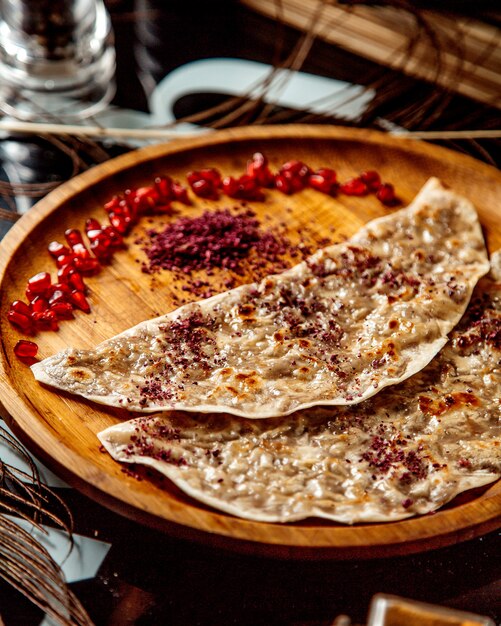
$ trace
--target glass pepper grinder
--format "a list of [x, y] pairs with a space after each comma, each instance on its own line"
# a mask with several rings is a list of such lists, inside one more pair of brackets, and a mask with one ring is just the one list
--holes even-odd
[[76, 121], [92, 115], [103, 109], [114, 96], [115, 52], [110, 18], [102, 0], [0, 0], [0, 111], [15, 118], [30, 121]]

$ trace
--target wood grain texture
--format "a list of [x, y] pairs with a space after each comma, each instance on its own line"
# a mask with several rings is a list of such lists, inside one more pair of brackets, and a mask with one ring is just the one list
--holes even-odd
[[[394, 523], [345, 526], [314, 520], [287, 525], [252, 522], [216, 512], [188, 498], [166, 480], [154, 477], [139, 481], [123, 472], [122, 467], [100, 451], [95, 433], [130, 416], [125, 410], [109, 409], [42, 387], [13, 355], [13, 348], [20, 336], [7, 322], [5, 314], [12, 300], [23, 298], [27, 278], [39, 271], [55, 271], [45, 247], [54, 239], [62, 241], [66, 227], [82, 228], [86, 218], [93, 216], [105, 221], [104, 202], [128, 187], [150, 184], [156, 175], [167, 174], [182, 181], [189, 170], [216, 165], [225, 175], [242, 173], [248, 158], [257, 150], [266, 152], [274, 169], [290, 158], [302, 159], [313, 167], [328, 166], [336, 169], [343, 180], [366, 169], [377, 169], [385, 180], [394, 182], [402, 200], [406, 205], [430, 176], [438, 176], [443, 182], [471, 199], [476, 204], [491, 252], [501, 247], [501, 175], [497, 170], [465, 156], [420, 142], [390, 137], [377, 132], [322, 126], [293, 126], [232, 129], [135, 151], [103, 164], [61, 185], [15, 224], [0, 245], [1, 320], [0, 386], [1, 412], [32, 451], [77, 488], [99, 502], [142, 523], [176, 535], [230, 549], [285, 558], [367, 558], [416, 552], [465, 540], [498, 527], [501, 519], [501, 484], [464, 494], [435, 514]], [[87, 348], [143, 320], [172, 309], [174, 294], [190, 298], [169, 272], [148, 276], [141, 272], [142, 251], [135, 239], [153, 225], [173, 218], [144, 218], [127, 239], [129, 247], [117, 254], [112, 264], [88, 282], [92, 314], [78, 314], [75, 321], [63, 322], [58, 333], [40, 333], [36, 338], [43, 358], [69, 345]], [[330, 198], [309, 189], [290, 197], [268, 190], [266, 202], [252, 204], [264, 226], [286, 224], [290, 239], [301, 237], [313, 241], [325, 235], [335, 241], [354, 233], [365, 221], [388, 212], [374, 197], [358, 198], [345, 197]], [[192, 207], [180, 207], [178, 215], [196, 215], [206, 209], [235, 204], [226, 197], [216, 202], [195, 201]], [[209, 278], [219, 289], [222, 285], [222, 276]], [[240, 281], [252, 279], [248, 273]]]

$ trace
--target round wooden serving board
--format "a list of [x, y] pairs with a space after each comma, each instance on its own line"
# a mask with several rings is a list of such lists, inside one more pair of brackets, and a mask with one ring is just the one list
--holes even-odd
[[[0, 245], [1, 326], [0, 389], [3, 414], [26, 445], [60, 475], [93, 499], [140, 522], [175, 535], [249, 553], [290, 558], [367, 558], [416, 552], [461, 541], [499, 527], [501, 515], [501, 483], [463, 495], [433, 515], [393, 523], [344, 526], [313, 519], [295, 524], [273, 524], [248, 521], [212, 510], [187, 497], [165, 480], [139, 480], [122, 472], [122, 466], [100, 451], [96, 432], [131, 416], [124, 410], [108, 409], [43, 387], [35, 381], [29, 369], [15, 358], [12, 348], [21, 337], [8, 323], [5, 315], [12, 300], [23, 299], [27, 278], [41, 271], [56, 272], [46, 249], [51, 240], [64, 241], [64, 231], [70, 227], [83, 229], [86, 218], [93, 216], [105, 222], [104, 202], [127, 188], [151, 184], [155, 176], [166, 174], [185, 183], [187, 171], [215, 165], [224, 174], [241, 174], [254, 151], [265, 152], [274, 170], [289, 159], [301, 159], [313, 168], [324, 166], [335, 168], [341, 181], [368, 169], [378, 169], [383, 179], [394, 183], [403, 204], [407, 204], [430, 176], [436, 176], [476, 204], [491, 252], [501, 246], [501, 172], [469, 157], [417, 141], [394, 138], [376, 132], [323, 126], [245, 127], [213, 133], [138, 150], [105, 163], [61, 185], [15, 224]], [[61, 323], [60, 331], [40, 333], [36, 338], [42, 358], [69, 346], [90, 347], [132, 325], [176, 307], [175, 294], [194, 299], [168, 271], [152, 276], [142, 273], [140, 262], [144, 257], [136, 238], [147, 229], [183, 215], [198, 215], [204, 210], [237, 204], [225, 196], [218, 201], [195, 200], [191, 208], [179, 204], [176, 216], [144, 218], [127, 239], [128, 247], [116, 255], [111, 265], [87, 281], [92, 312], [77, 314], [75, 320]], [[264, 227], [284, 225], [291, 239], [300, 237], [314, 243], [325, 236], [335, 241], [352, 234], [367, 220], [389, 212], [374, 196], [332, 198], [310, 189], [288, 197], [277, 191], [267, 191], [265, 203], [251, 203]], [[209, 278], [218, 290], [222, 288], [221, 273]]]

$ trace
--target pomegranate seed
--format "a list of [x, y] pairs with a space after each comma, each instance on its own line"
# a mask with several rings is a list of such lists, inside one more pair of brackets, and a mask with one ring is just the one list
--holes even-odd
[[72, 270], [69, 275], [68, 278], [69, 283], [74, 289], [78, 291], [85, 292], [86, 286], [82, 277], [78, 271]]
[[56, 265], [59, 269], [67, 265], [71, 265], [75, 259], [75, 255], [72, 253], [68, 253], [70, 254], [64, 254], [57, 257], [56, 261]]
[[28, 279], [28, 287], [30, 291], [35, 294], [41, 294], [45, 292], [50, 286], [51, 282], [51, 278], [49, 272], [41, 272]]
[[334, 170], [327, 168], [321, 168], [308, 176], [308, 185], [312, 188], [324, 193], [331, 195], [335, 194], [338, 186], [337, 181], [337, 176]]
[[78, 308], [86, 313], [90, 313], [91, 308], [83, 292], [75, 290], [70, 293], [71, 302]]
[[288, 178], [281, 174], [276, 174], [274, 184], [275, 184], [275, 188], [285, 194], [290, 195], [295, 191], [290, 178]]
[[73, 263], [73, 259], [72, 262], [65, 265], [59, 268], [57, 273], [58, 281], [63, 283], [68, 281], [70, 275], [75, 269]]
[[274, 176], [268, 166], [268, 160], [266, 156], [258, 152], [253, 155], [252, 160], [247, 163], [246, 174], [254, 179], [259, 186], [266, 187], [272, 187], [274, 183]]
[[50, 310], [54, 312], [58, 320], [65, 320], [74, 319], [73, 308], [72, 304], [68, 302], [58, 301], [50, 305]]
[[88, 259], [92, 258], [92, 257], [89, 251], [84, 244], [75, 244], [75, 246], [73, 246], [73, 251], [76, 256], [80, 259]]
[[74, 267], [78, 272], [84, 276], [91, 276], [99, 273], [101, 269], [101, 265], [98, 259], [90, 256], [90, 253], [88, 258], [76, 258], [74, 262]]
[[126, 220], [123, 216], [112, 212], [109, 215], [110, 222], [113, 227], [119, 234], [123, 235], [127, 232], [130, 222]]
[[106, 237], [101, 229], [97, 229], [93, 229], [86, 232], [88, 238], [91, 242], [102, 237]]
[[34, 323], [36, 329], [40, 331], [47, 331], [45, 330], [57, 331], [59, 327], [56, 314], [50, 310], [45, 311], [37, 312], [32, 313], [32, 319]]
[[31, 332], [33, 328], [31, 317], [18, 312], [14, 310], [9, 310], [7, 314], [7, 318], [10, 323], [15, 327], [20, 330], [24, 332]]
[[111, 200], [104, 204], [104, 208], [108, 213], [114, 211], [119, 207], [121, 200], [122, 200], [120, 196], [114, 195]]
[[216, 200], [218, 198], [218, 194], [214, 186], [211, 182], [201, 178], [194, 181], [191, 185], [193, 192], [198, 196], [203, 198]]
[[110, 246], [115, 249], [123, 246], [123, 238], [121, 234], [112, 226], [106, 226], [103, 230], [103, 232], [108, 238], [110, 242]]
[[65, 231], [65, 237], [67, 242], [72, 249], [76, 244], [84, 244], [82, 234], [78, 229], [69, 229]]
[[144, 213], [150, 211], [159, 201], [160, 196], [156, 189], [152, 187], [141, 187], [136, 190], [136, 195], [134, 201], [134, 205], [137, 213]]
[[113, 251], [111, 248], [109, 240], [106, 238], [102, 239], [96, 239], [92, 241], [90, 247], [92, 252], [99, 261], [101, 263], [108, 263], [113, 256]]
[[36, 294], [38, 293], [32, 291], [28, 286], [25, 291], [25, 294], [28, 301], [31, 302], [40, 294]]
[[363, 196], [368, 193], [368, 189], [366, 184], [362, 181], [360, 177], [356, 177], [349, 180], [345, 183], [341, 184], [339, 188], [341, 192], [346, 195], [355, 196]]
[[24, 358], [32, 358], [36, 356], [38, 351], [38, 345], [33, 342], [25, 340], [19, 340], [14, 347], [14, 352], [17, 357]]
[[369, 170], [371, 171], [365, 171], [361, 173], [360, 178], [366, 185], [370, 191], [376, 191], [380, 188], [381, 182], [380, 175], [375, 171]]
[[49, 308], [49, 304], [47, 300], [41, 296], [36, 296], [31, 303], [31, 309], [32, 313], [39, 313], [45, 311]]
[[100, 231], [101, 230], [101, 226], [98, 220], [94, 218], [88, 218], [85, 223], [85, 231], [88, 237], [90, 231], [98, 230]]
[[166, 201], [172, 200], [174, 196], [173, 191], [173, 183], [171, 178], [167, 176], [160, 176], [155, 178], [154, 183], [155, 190], [156, 190], [159, 197], [159, 200]]
[[221, 184], [221, 188], [224, 194], [230, 197], [234, 197], [234, 196], [237, 191], [238, 187], [238, 183], [235, 178], [231, 176], [226, 176], [228, 177], [223, 178]]
[[173, 182], [171, 187], [174, 198], [173, 199], [178, 201], [186, 205], [190, 205], [191, 203], [188, 195], [188, 191], [186, 187], [181, 184], [177, 182]]
[[394, 187], [391, 183], [382, 183], [376, 193], [376, 197], [386, 206], [393, 206], [400, 203], [395, 194]]
[[50, 306], [51, 305], [58, 302], [66, 302], [68, 297], [69, 297], [69, 290], [67, 287], [67, 292], [65, 293], [64, 291], [60, 290], [56, 290], [50, 297], [48, 302]]
[[15, 300], [17, 301], [12, 302], [10, 306], [10, 310], [14, 311], [23, 315], [28, 316], [31, 314], [31, 310], [29, 306], [24, 302], [19, 300]]
[[56, 259], [60, 256], [70, 254], [70, 250], [64, 245], [56, 241], [52, 241], [48, 246], [48, 251], [51, 256]]
[[66, 283], [60, 282], [56, 282], [58, 283], [53, 283], [49, 289], [46, 294], [49, 299], [58, 291], [62, 291], [64, 295], [68, 295], [70, 293], [70, 289]]

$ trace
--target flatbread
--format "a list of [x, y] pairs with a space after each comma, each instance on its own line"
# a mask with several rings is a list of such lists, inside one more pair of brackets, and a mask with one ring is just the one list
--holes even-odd
[[348, 241], [327, 247], [287, 271], [180, 308], [168, 314], [140, 324], [90, 350], [68, 349], [31, 367], [38, 381], [101, 403], [147, 413], [169, 408], [191, 411], [226, 412], [255, 419], [283, 415], [315, 405], [347, 405], [363, 401], [389, 385], [396, 384], [423, 368], [447, 341], [447, 333], [457, 324], [468, 304], [474, 285], [489, 268], [483, 236], [474, 207], [464, 198], [443, 188], [438, 179], [430, 179], [409, 207], [370, 222]]
[[170, 479], [187, 494], [208, 505], [243, 518], [272, 522], [289, 522], [315, 516], [344, 523], [393, 521], [434, 511], [463, 491], [495, 481], [501, 474], [501, 255], [495, 255], [496, 273], [481, 280], [466, 314], [445, 347], [425, 369], [398, 385], [388, 388], [365, 402], [347, 407], [308, 410], [285, 417], [257, 421], [227, 415], [193, 416], [182, 412], [137, 418], [109, 428], [98, 435], [103, 445], [116, 461], [151, 466]]

